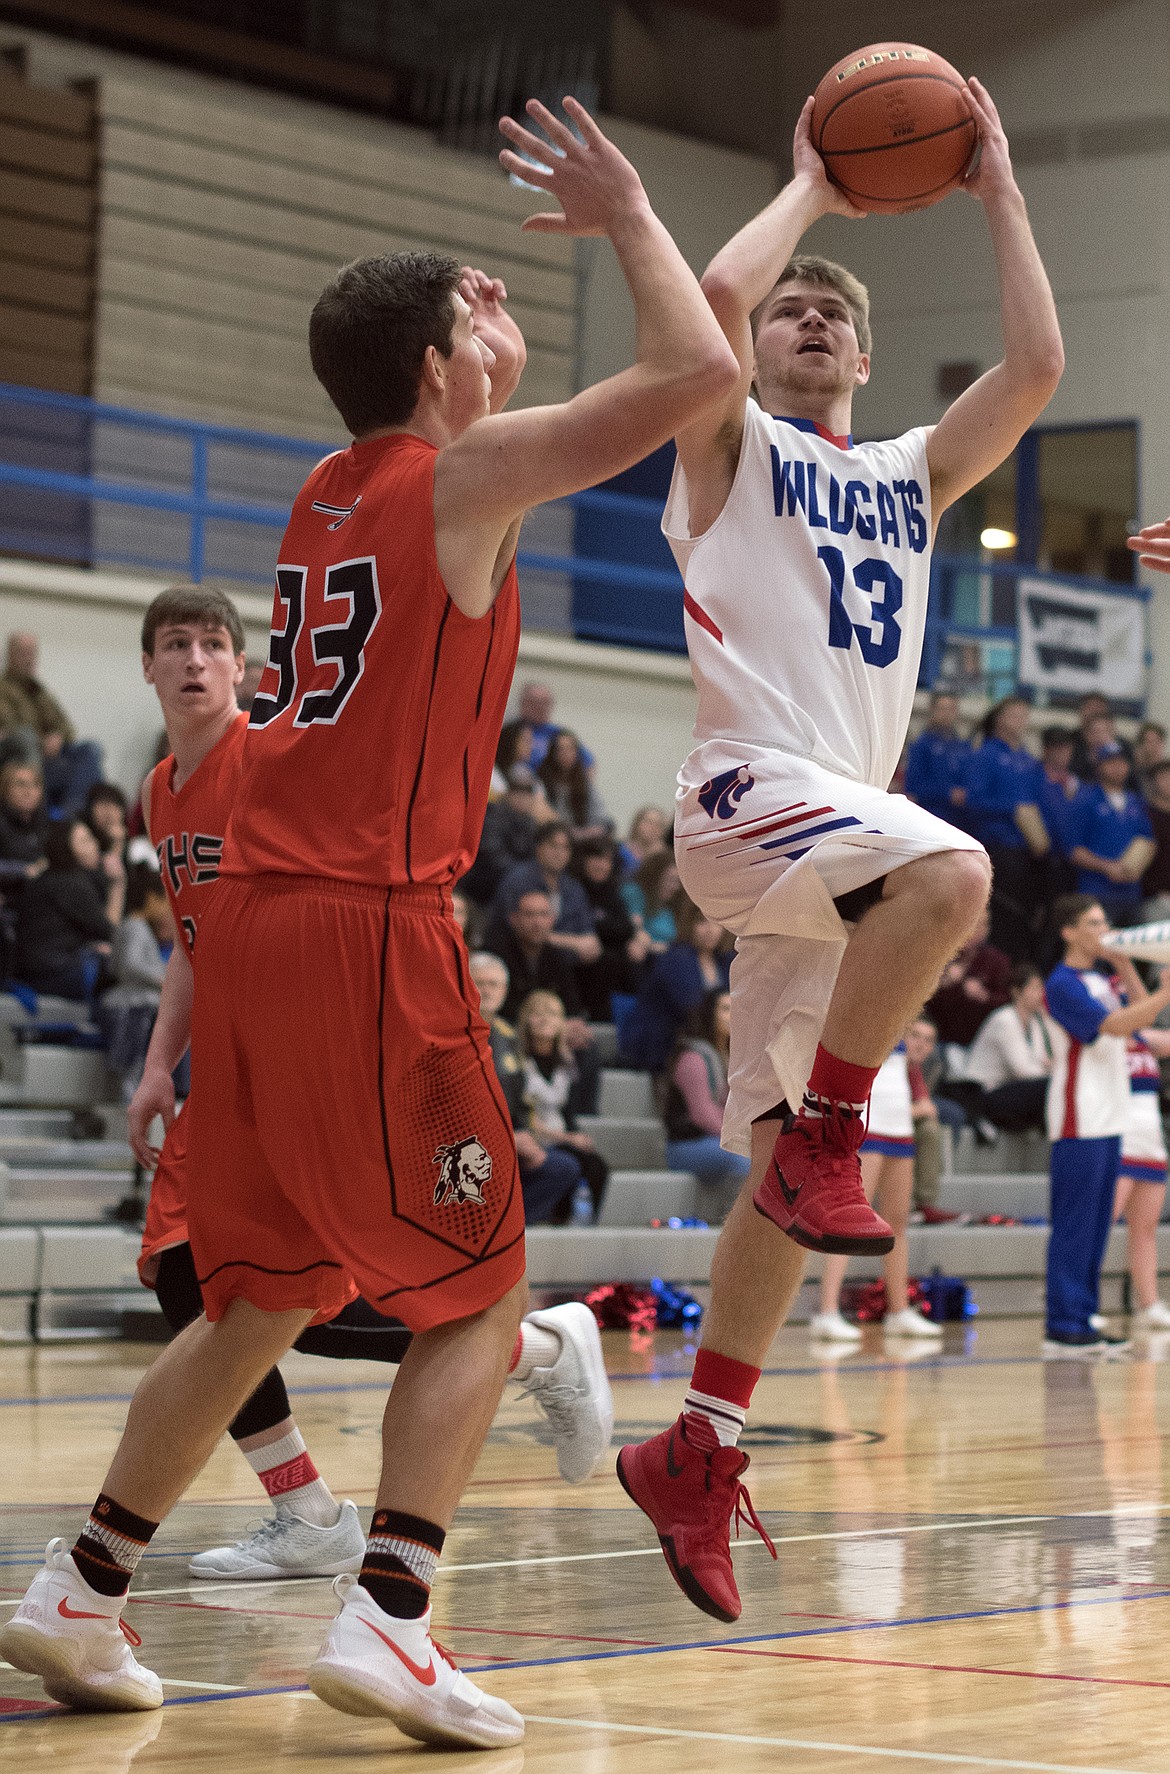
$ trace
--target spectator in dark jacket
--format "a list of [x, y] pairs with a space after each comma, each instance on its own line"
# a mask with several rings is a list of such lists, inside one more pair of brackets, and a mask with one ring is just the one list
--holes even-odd
[[586, 839], [578, 848], [573, 871], [587, 894], [594, 915], [595, 930], [602, 948], [597, 962], [578, 967], [577, 975], [587, 1014], [592, 1021], [607, 1022], [611, 1019], [611, 1000], [614, 992], [629, 994], [636, 990], [637, 972], [650, 949], [650, 939], [644, 930], [638, 930], [626, 906], [619, 882], [616, 848], [612, 839], [603, 836]]
[[101, 957], [108, 954], [116, 923], [110, 912], [121, 913], [121, 887], [111, 881], [105, 900], [98, 885], [100, 860], [97, 842], [86, 823], [76, 820], [53, 826], [46, 841], [47, 869], [24, 886], [18, 913], [16, 949], [13, 967], [16, 978], [38, 991], [80, 1001], [90, 997], [99, 973]]
[[1146, 798], [1146, 809], [1154, 836], [1155, 854], [1142, 879], [1143, 908], [1142, 912], [1143, 922], [1170, 918], [1170, 760], [1158, 765], [1150, 772]]
[[549, 941], [564, 951], [572, 962], [590, 964], [598, 959], [602, 949], [594, 928], [593, 912], [582, 885], [568, 872], [572, 851], [568, 828], [558, 821], [545, 825], [537, 836], [533, 861], [516, 865], [503, 877], [494, 899], [492, 917], [485, 932], [484, 946], [499, 954], [503, 926], [521, 896], [532, 890], [545, 892], [553, 908], [553, 925]]
[[533, 888], [521, 894], [504, 925], [496, 931], [490, 952], [499, 956], [507, 968], [510, 978], [508, 994], [500, 1011], [507, 1020], [513, 1023], [520, 1005], [533, 990], [540, 988], [554, 991], [572, 1017], [580, 1013], [581, 1001], [571, 957], [550, 942], [553, 918], [550, 899], [544, 888]]
[[575, 840], [607, 831], [612, 825], [582, 758], [582, 749], [576, 736], [566, 728], [556, 730], [537, 772], [549, 803], [558, 818], [568, 826]]
[[707, 1219], [723, 1220], [750, 1168], [748, 1158], [722, 1149], [720, 1136], [727, 1097], [730, 1024], [730, 994], [717, 989], [707, 994], [697, 1008], [689, 1012], [661, 1080], [668, 1164], [672, 1170], [693, 1172], [703, 1191], [700, 1210]]
[[709, 992], [728, 989], [730, 956], [722, 950], [726, 935], [719, 925], [705, 917], [693, 903], [686, 899], [678, 915], [678, 939], [654, 963], [619, 1034], [619, 1048], [628, 1065], [656, 1073], [662, 1070], [689, 1011], [697, 1007]]
[[968, 942], [945, 969], [938, 988], [926, 1007], [929, 1018], [935, 1023], [940, 1042], [965, 1048], [969, 1046], [987, 1015], [1009, 1002], [1012, 966], [1009, 957], [988, 941], [989, 921], [986, 911]]
[[504, 877], [518, 865], [532, 861], [541, 821], [537, 817], [536, 778], [527, 764], [515, 763], [509, 770], [506, 791], [486, 809], [479, 848], [474, 863], [462, 883], [464, 889], [480, 908], [490, 907]]
[[6, 897], [10, 897], [30, 877], [43, 871], [45, 864], [44, 845], [50, 827], [45, 811], [43, 783], [40, 771], [35, 765], [13, 761], [0, 768], [0, 885]]

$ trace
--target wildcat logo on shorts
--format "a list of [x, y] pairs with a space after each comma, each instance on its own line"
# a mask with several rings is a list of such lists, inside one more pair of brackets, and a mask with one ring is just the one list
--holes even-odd
[[747, 766], [742, 766], [723, 772], [704, 783], [698, 794], [699, 803], [710, 818], [730, 818], [739, 803], [754, 785], [754, 778]]
[[482, 1187], [491, 1179], [493, 1168], [492, 1157], [476, 1136], [472, 1135], [459, 1141], [439, 1146], [431, 1162], [441, 1165], [440, 1175], [434, 1189], [434, 1205], [457, 1204], [486, 1205]]

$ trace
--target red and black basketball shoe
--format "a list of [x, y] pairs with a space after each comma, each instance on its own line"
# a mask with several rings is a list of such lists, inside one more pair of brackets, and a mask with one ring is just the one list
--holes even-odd
[[753, 1198], [755, 1208], [797, 1243], [813, 1251], [831, 1254], [885, 1255], [894, 1247], [894, 1232], [869, 1204], [863, 1188], [859, 1152], [865, 1131], [865, 1115], [833, 1103], [825, 1115], [787, 1117], [776, 1141], [772, 1160]]
[[740, 1519], [745, 1519], [757, 1530], [774, 1559], [776, 1549], [757, 1516], [741, 1477], [749, 1464], [748, 1456], [735, 1447], [700, 1448], [689, 1442], [681, 1415], [670, 1428], [643, 1444], [623, 1447], [617, 1458], [617, 1475], [625, 1491], [655, 1526], [672, 1577], [695, 1606], [723, 1622], [738, 1620], [742, 1608], [730, 1557], [730, 1532], [733, 1519], [738, 1539]]

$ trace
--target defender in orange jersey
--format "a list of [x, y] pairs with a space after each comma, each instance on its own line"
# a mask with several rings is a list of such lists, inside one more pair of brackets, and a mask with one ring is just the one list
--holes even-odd
[[387, 255], [343, 268], [315, 306], [309, 334], [313, 365], [356, 441], [316, 470], [298, 498], [279, 560], [270, 661], [255, 702], [220, 884], [200, 922], [192, 1048], [189, 1231], [207, 1311], [162, 1354], [139, 1386], [107, 1483], [71, 1555], [58, 1545], [0, 1640], [3, 1654], [85, 1705], [156, 1706], [158, 1682], [116, 1641], [122, 1599], [142, 1550], [252, 1388], [310, 1320], [334, 1310], [355, 1286], [416, 1330], [385, 1411], [383, 1477], [360, 1579], [342, 1578], [344, 1604], [308, 1677], [313, 1691], [339, 1710], [386, 1716], [423, 1741], [488, 1748], [523, 1736], [520, 1714], [476, 1688], [429, 1639], [430, 1587], [444, 1538], [495, 1411], [524, 1303], [522, 1210], [511, 1133], [450, 908], [450, 887], [475, 852], [519, 631], [514, 552], [524, 510], [615, 474], [656, 448], [732, 387], [736, 363], [692, 273], [650, 207], [637, 173], [576, 102], [564, 101], [576, 134], [534, 101], [527, 107], [548, 141], [505, 119], [504, 165], [562, 206], [526, 226], [611, 239], [636, 306], [637, 362], [564, 405], [503, 413], [525, 357], [502, 287], [430, 252]]
[[[189, 1046], [195, 940], [199, 919], [218, 873], [227, 822], [239, 792], [247, 718], [237, 708], [236, 692], [244, 667], [244, 636], [236, 608], [221, 591], [194, 586], [170, 588], [154, 599], [143, 618], [143, 672], [157, 693], [173, 749], [143, 785], [143, 811], [181, 938], [171, 956], [141, 1083], [129, 1108], [130, 1136], [140, 1163], [154, 1170], [139, 1267], [175, 1334], [201, 1314], [203, 1303], [187, 1236], [187, 1113], [175, 1116], [174, 1068]], [[229, 1425], [229, 1433], [273, 1502], [273, 1513], [242, 1539], [192, 1556], [190, 1575], [219, 1581], [331, 1576], [360, 1569], [366, 1540], [353, 1503], [335, 1498], [312, 1460], [291, 1410], [281, 1373], [271, 1368]], [[595, 1324], [590, 1313], [571, 1303], [530, 1315], [521, 1325], [509, 1370], [550, 1421], [561, 1476], [574, 1484], [588, 1478], [610, 1445], [613, 1411]], [[405, 1325], [357, 1298], [327, 1323], [301, 1332], [296, 1348], [332, 1358], [400, 1362], [412, 1338]], [[149, 1144], [149, 1129], [158, 1115], [167, 1129], [161, 1152]]]

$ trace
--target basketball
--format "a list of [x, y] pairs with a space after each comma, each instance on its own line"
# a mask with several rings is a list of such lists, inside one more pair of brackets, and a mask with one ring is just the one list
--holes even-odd
[[943, 58], [920, 46], [898, 43], [878, 43], [845, 57], [826, 73], [816, 88], [811, 136], [831, 179], [857, 207], [870, 212], [898, 213], [931, 206], [958, 186], [967, 170], [978, 141], [978, 130], [965, 102], [962, 76]]

